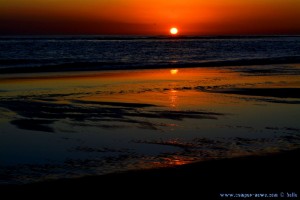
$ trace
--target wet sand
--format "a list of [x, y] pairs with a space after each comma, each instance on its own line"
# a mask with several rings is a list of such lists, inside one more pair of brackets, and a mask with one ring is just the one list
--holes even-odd
[[[10, 192], [35, 193], [36, 191], [43, 192], [43, 195], [52, 194], [64, 194], [74, 196], [78, 194], [95, 195], [110, 195], [110, 197], [121, 196], [139, 197], [141, 191], [147, 197], [156, 197], [160, 196], [173, 197], [183, 196], [186, 197], [196, 197], [200, 199], [207, 197], [210, 199], [218, 199], [221, 193], [267, 193], [296, 192], [300, 193], [297, 181], [300, 177], [300, 164], [297, 159], [300, 155], [300, 149], [263, 155], [258, 155], [227, 159], [215, 160], [159, 169], [129, 171], [129, 172], [111, 174], [99, 176], [91, 176], [80, 178], [41, 182], [37, 183], [18, 186], [19, 185], [0, 186], [0, 191]], [[111, 189], [116, 192], [108, 190]]]
[[[297, 159], [299, 157], [300, 129], [298, 121], [300, 114], [299, 77], [298, 68], [291, 65], [289, 72], [281, 71], [274, 75], [253, 76], [256, 72], [249, 67], [244, 73], [231, 68], [225, 69], [214, 68], [208, 69], [200, 68], [165, 70], [145, 70], [91, 73], [22, 75], [3, 75], [0, 87], [1, 96], [0, 101], [1, 139], [0, 144], [2, 148], [1, 161], [9, 163], [0, 165], [0, 190], [33, 192], [39, 190], [47, 193], [61, 191], [65, 193], [90, 193], [107, 194], [110, 187], [123, 194], [138, 196], [136, 189], [148, 195], [157, 196], [159, 191], [163, 191], [165, 195], [174, 196], [178, 194], [205, 196], [209, 195], [211, 200], [220, 192], [281, 192], [296, 191], [295, 185], [289, 180], [299, 178]], [[132, 189], [124, 189], [128, 184]], [[256, 181], [253, 186], [252, 180]]]
[[300, 88], [229, 88], [227, 89], [221, 89], [209, 90], [208, 92], [222, 93], [227, 94], [234, 94], [240, 95], [257, 96], [268, 97], [287, 98], [300, 98]]

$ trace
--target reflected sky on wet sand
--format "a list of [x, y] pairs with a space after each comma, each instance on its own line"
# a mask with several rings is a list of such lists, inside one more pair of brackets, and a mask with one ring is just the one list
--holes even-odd
[[[184, 164], [204, 160], [246, 155], [259, 154], [297, 148], [300, 143], [300, 127], [298, 121], [300, 117], [300, 99], [298, 95], [300, 88], [299, 69], [298, 65], [288, 65], [284, 67], [272, 66], [278, 73], [269, 75], [257, 70], [258, 66], [238, 68], [232, 67], [222, 68], [199, 68], [120, 71], [34, 74], [18, 75], [1, 75], [0, 84], [0, 164], [0, 183], [38, 181], [41, 177], [50, 178], [75, 177], [90, 174], [103, 174], [133, 169], [160, 167]], [[277, 70], [282, 69], [281, 73]]]

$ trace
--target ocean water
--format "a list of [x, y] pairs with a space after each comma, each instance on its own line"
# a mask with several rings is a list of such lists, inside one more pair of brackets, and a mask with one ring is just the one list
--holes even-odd
[[292, 63], [298, 63], [300, 60], [300, 37], [295, 36], [267, 37], [258, 36], [220, 37], [167, 37], [159, 36], [155, 37], [137, 36], [36, 36], [10, 37], [2, 36], [0, 39], [0, 73], [23, 72], [28, 72], [67, 71], [74, 71], [97, 70], [154, 68], [216, 66], [238, 65], [261, 64]]

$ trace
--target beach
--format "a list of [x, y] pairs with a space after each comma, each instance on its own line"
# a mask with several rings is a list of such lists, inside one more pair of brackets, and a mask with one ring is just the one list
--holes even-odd
[[299, 114], [299, 65], [292, 64], [284, 66], [269, 66], [277, 69], [276, 75], [257, 72], [258, 66], [247, 66], [247, 71], [240, 71], [241, 67], [170, 69], [91, 72], [24, 74], [13, 74], [1, 75], [1, 108], [2, 144], [2, 148], [11, 147], [7, 154], [1, 156], [3, 162], [1, 184], [28, 184], [50, 180], [117, 173], [124, 171], [178, 166], [196, 162], [274, 153], [298, 149], [300, 128], [298, 124]]
[[[177, 38], [157, 38], [125, 37], [118, 38], [104, 37], [20, 38], [0, 39], [0, 43], [9, 47], [0, 57], [0, 190], [9, 192], [14, 191], [31, 192], [35, 190], [52, 191], [73, 191], [94, 193], [100, 191], [107, 194], [106, 189], [112, 187], [129, 195], [137, 194], [122, 187], [132, 181], [131, 186], [153, 196], [162, 191], [169, 196], [198, 194], [211, 199], [219, 198], [222, 193], [279, 193], [297, 192], [296, 186], [290, 180], [299, 178], [297, 159], [299, 155], [300, 141], [300, 68], [298, 50], [299, 37], [281, 37]], [[39, 51], [32, 52], [28, 44], [35, 46]]]

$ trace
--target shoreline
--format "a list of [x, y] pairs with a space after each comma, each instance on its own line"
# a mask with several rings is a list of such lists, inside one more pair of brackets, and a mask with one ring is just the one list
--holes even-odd
[[42, 73], [57, 72], [55, 73], [64, 72], [88, 72], [97, 71], [95, 72], [111, 71], [134, 70], [165, 69], [180, 68], [178, 69], [190, 68], [215, 67], [213, 68], [224, 67], [252, 66], [259, 65], [268, 65], [291, 64], [300, 64], [300, 56], [291, 56], [290, 57], [262, 58], [237, 60], [209, 61], [205, 62], [189, 63], [172, 63], [152, 65], [148, 65], [138, 64], [130, 66], [125, 65], [122, 63], [115, 62], [110, 63], [102, 62], [81, 62], [69, 63], [53, 64], [46, 65], [36, 66], [4, 67], [0, 67], [0, 74], [19, 74], [38, 73]]

